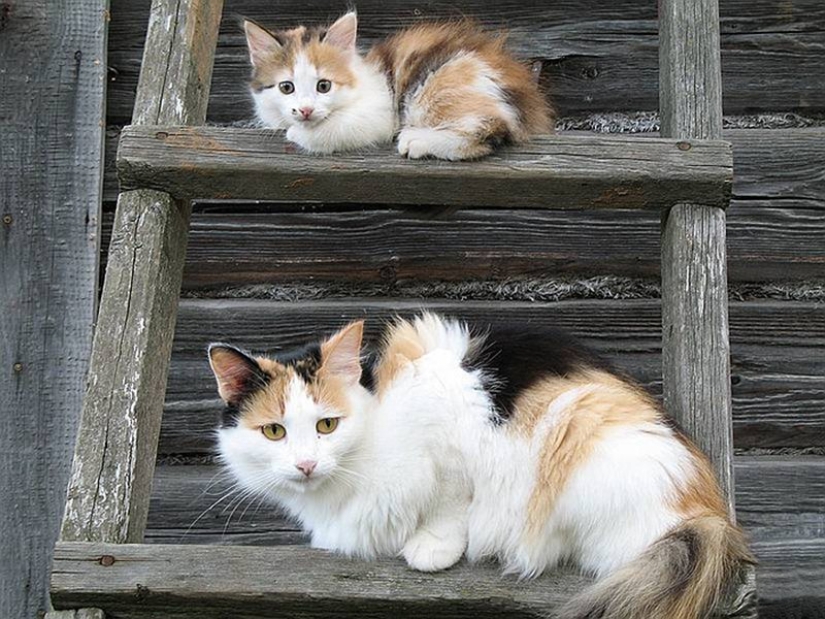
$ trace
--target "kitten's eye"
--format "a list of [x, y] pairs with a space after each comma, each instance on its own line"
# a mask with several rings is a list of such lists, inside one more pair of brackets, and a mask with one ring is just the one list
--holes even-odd
[[286, 430], [281, 424], [273, 424], [267, 425], [262, 427], [261, 430], [265, 437], [270, 440], [274, 441], [278, 441], [283, 439], [286, 435]]
[[318, 92], [324, 94], [328, 93], [331, 89], [332, 84], [330, 80], [322, 79], [317, 82], [316, 88]]
[[339, 420], [338, 418], [325, 418], [317, 422], [316, 427], [318, 433], [323, 434], [330, 434], [337, 428]]
[[278, 84], [280, 90], [283, 94], [288, 95], [292, 94], [295, 90], [294, 85], [291, 81], [283, 81]]

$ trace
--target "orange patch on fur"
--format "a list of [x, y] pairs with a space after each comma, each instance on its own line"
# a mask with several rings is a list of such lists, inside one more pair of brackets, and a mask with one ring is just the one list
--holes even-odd
[[[404, 30], [373, 48], [367, 59], [380, 65], [392, 75], [399, 103], [420, 85], [425, 85], [418, 102], [423, 107], [432, 106], [427, 126], [434, 128], [474, 116], [481, 120], [473, 136], [482, 142], [505, 138], [515, 142], [525, 141], [531, 134], [551, 132], [554, 112], [540, 91], [528, 66], [520, 62], [506, 49], [506, 37], [486, 32], [470, 19], [452, 22], [425, 24]], [[500, 97], [481, 92], [471, 84], [481, 71], [493, 80], [502, 92]], [[508, 118], [502, 114], [502, 106], [511, 106], [517, 119]]]
[[356, 78], [350, 66], [350, 57], [348, 53], [334, 46], [315, 41], [307, 46], [304, 50], [309, 60], [315, 67], [320, 79], [327, 79], [338, 85], [353, 87], [356, 85]]
[[296, 375], [292, 368], [287, 368], [275, 361], [259, 356], [256, 360], [260, 368], [271, 377], [269, 383], [264, 389], [260, 389], [244, 402], [240, 410], [239, 422], [253, 430], [272, 423], [282, 422], [285, 413], [286, 391], [290, 382]]
[[387, 332], [384, 338], [381, 357], [374, 370], [376, 386], [379, 395], [384, 393], [400, 370], [409, 363], [420, 357], [424, 354], [424, 347], [417, 332], [412, 323], [406, 320], [399, 319]]
[[581, 393], [562, 409], [554, 412], [557, 417], [555, 424], [546, 435], [539, 459], [537, 478], [527, 509], [527, 530], [529, 535], [538, 535], [552, 512], [556, 502], [574, 471], [586, 461], [606, 430], [617, 426], [647, 423], [653, 427], [661, 421], [661, 413], [655, 402], [641, 389], [606, 372], [595, 370], [584, 370], [571, 376], [562, 378], [552, 377], [527, 390], [514, 404], [513, 430], [531, 436], [539, 423], [558, 400], [574, 389], [581, 389]]

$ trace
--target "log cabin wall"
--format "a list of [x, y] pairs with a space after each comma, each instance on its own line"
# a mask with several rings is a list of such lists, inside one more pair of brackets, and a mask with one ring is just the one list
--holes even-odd
[[[215, 476], [210, 432], [219, 406], [204, 352], [207, 342], [224, 339], [263, 353], [295, 344], [314, 331], [333, 328], [354, 317], [383, 317], [427, 306], [453, 314], [497, 322], [544, 321], [567, 326], [659, 394], [661, 390], [661, 318], [658, 283], [660, 256], [658, 213], [630, 211], [449, 210], [427, 207], [261, 204], [236, 206], [208, 203], [194, 208], [149, 524], [148, 541], [246, 544], [301, 543], [295, 528], [259, 506], [226, 502], [209, 509], [226, 488]], [[825, 5], [819, 0], [725, 0], [721, 1], [725, 134], [734, 144], [735, 183], [727, 217], [737, 517], [749, 531], [760, 559], [760, 593], [768, 606], [790, 598], [821, 597], [807, 603], [825, 607], [825, 377]], [[561, 115], [560, 131], [649, 132], [658, 130], [657, 22], [655, 2], [574, 0], [530, 4], [513, 0], [409, 3], [396, 0], [358, 2], [363, 44], [426, 17], [467, 15], [509, 29], [512, 44], [523, 56], [541, 61], [541, 80], [551, 93]], [[238, 13], [276, 27], [335, 18], [346, 3], [255, 0], [227, 1], [215, 67], [208, 121], [217, 124], [245, 123], [252, 113], [244, 82], [248, 73], [243, 36], [235, 21]], [[131, 115], [149, 9], [149, 0], [111, 0], [107, 161], [113, 162], [118, 132]], [[111, 163], [107, 168], [104, 201], [104, 248], [118, 186]]]

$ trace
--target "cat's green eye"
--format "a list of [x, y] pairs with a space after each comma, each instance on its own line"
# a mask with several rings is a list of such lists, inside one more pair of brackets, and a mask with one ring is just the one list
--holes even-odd
[[283, 94], [288, 95], [292, 94], [295, 89], [293, 82], [289, 81], [283, 81], [278, 84], [279, 89]]
[[339, 422], [339, 418], [325, 418], [318, 421], [316, 425], [317, 432], [321, 434], [329, 434], [333, 432], [337, 427]]
[[317, 82], [316, 88], [319, 93], [324, 94], [330, 92], [332, 85], [331, 81], [326, 79], [322, 79]]
[[274, 441], [278, 441], [283, 439], [286, 435], [286, 431], [283, 425], [275, 423], [261, 427], [261, 430], [265, 437], [270, 440]]

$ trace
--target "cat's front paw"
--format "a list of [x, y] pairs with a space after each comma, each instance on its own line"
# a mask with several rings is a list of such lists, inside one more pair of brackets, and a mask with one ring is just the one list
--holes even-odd
[[452, 566], [460, 560], [466, 548], [466, 540], [461, 536], [456, 535], [438, 536], [426, 530], [419, 530], [413, 537], [408, 540], [402, 551], [402, 555], [412, 569], [425, 572], [433, 572], [443, 570]]

